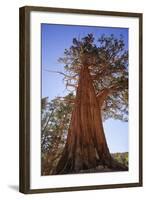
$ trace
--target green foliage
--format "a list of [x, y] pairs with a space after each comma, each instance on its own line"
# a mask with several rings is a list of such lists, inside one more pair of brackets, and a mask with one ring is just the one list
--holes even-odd
[[128, 152], [124, 152], [126, 153], [114, 153], [113, 152], [112, 157], [120, 163], [127, 167], [128, 167]]
[[69, 102], [70, 99], [71, 101], [74, 97], [72, 93], [71, 93], [62, 99], [61, 97], [57, 97], [49, 102], [48, 103], [48, 98], [43, 98], [42, 101], [42, 111], [41, 124], [42, 122], [41, 128], [42, 126], [41, 134], [42, 132], [41, 138], [41, 142], [42, 152], [45, 152], [52, 151], [53, 146], [57, 139], [60, 143], [64, 143], [64, 137], [66, 137], [69, 126], [70, 118], [71, 118], [72, 106], [73, 108], [72, 103]]
[[94, 86], [97, 94], [105, 88], [115, 87], [115, 90], [108, 97], [102, 109], [103, 119], [113, 118], [122, 120], [127, 122], [128, 118], [128, 52], [125, 48], [124, 41], [122, 35], [119, 40], [113, 35], [107, 36], [103, 35], [96, 41], [93, 34], [89, 34], [80, 40], [73, 38], [73, 43], [69, 49], [65, 49], [64, 53], [64, 57], [59, 58], [59, 62], [65, 63], [64, 69], [65, 67], [66, 75], [64, 78], [67, 87], [71, 91], [75, 91], [73, 86], [77, 86], [78, 82], [79, 72], [80, 74], [80, 68], [84, 65], [88, 66], [89, 69], [94, 81]]
[[74, 99], [74, 95], [71, 93], [66, 96], [67, 97], [61, 98], [62, 97], [57, 97], [49, 102], [47, 98], [42, 98], [41, 103], [42, 110], [41, 119], [41, 129], [42, 127], [41, 134], [41, 149], [42, 169], [42, 175], [52, 174], [51, 173], [53, 172], [50, 170], [54, 169], [60, 157], [65, 144], [66, 139], [70, 122], [73, 105], [73, 104], [69, 102]]

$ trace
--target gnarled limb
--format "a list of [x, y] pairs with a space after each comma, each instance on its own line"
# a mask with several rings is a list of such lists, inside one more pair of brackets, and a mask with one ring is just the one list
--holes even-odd
[[104, 88], [104, 89], [100, 91], [97, 95], [97, 100], [100, 108], [101, 106], [102, 108], [103, 103], [109, 94], [110, 90], [108, 88]]
[[105, 88], [98, 93], [96, 97], [97, 97], [97, 100], [100, 107], [102, 107], [102, 106], [108, 95], [112, 93], [113, 92], [114, 92], [119, 88], [115, 85], [114, 85], [109, 88]]
[[72, 80], [77, 80], [76, 75], [77, 77], [77, 74], [73, 76], [70, 76], [64, 73], [59, 71], [49, 70], [46, 69], [45, 71], [52, 73], [57, 73], [64, 76], [64, 77], [69, 79]]

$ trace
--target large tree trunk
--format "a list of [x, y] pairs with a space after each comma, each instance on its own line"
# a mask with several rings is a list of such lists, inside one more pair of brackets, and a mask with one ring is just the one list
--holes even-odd
[[103, 127], [101, 115], [100, 102], [99, 104], [100, 99], [96, 97], [92, 79], [89, 71], [88, 67], [85, 66], [81, 68], [76, 97], [74, 108], [68, 132], [67, 141], [61, 158], [54, 173], [59, 174], [72, 173], [76, 173], [82, 170], [94, 168], [98, 166], [98, 165], [102, 165], [110, 167], [117, 166], [113, 160], [110, 154], [106, 140]]

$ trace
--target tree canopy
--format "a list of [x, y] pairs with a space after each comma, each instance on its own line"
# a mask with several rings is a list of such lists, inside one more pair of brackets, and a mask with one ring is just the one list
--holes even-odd
[[117, 38], [113, 35], [107, 36], [103, 35], [95, 41], [93, 34], [89, 34], [81, 39], [73, 38], [73, 42], [69, 49], [65, 49], [63, 57], [59, 58], [59, 62], [64, 63], [65, 73], [62, 73], [66, 86], [69, 91], [75, 91], [78, 83], [78, 79], [81, 67], [85, 64], [89, 66], [90, 72], [94, 82], [94, 87], [98, 96], [103, 90], [108, 89], [109, 93], [102, 107], [102, 113], [103, 119], [113, 118], [122, 120], [127, 122], [128, 118], [128, 52], [125, 47], [124, 39], [123, 37]]

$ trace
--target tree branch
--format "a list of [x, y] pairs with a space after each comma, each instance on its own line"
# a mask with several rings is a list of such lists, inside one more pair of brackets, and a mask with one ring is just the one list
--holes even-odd
[[52, 111], [47, 120], [46, 124], [43, 129], [42, 132], [44, 133], [46, 129], [51, 118], [53, 114], [53, 111]]
[[66, 83], [67, 88], [68, 86], [71, 87], [77, 88], [77, 85], [72, 84], [68, 83]]
[[113, 91], [117, 91], [118, 87], [115, 85], [114, 85], [109, 88], [105, 88], [98, 93], [97, 96], [96, 96], [100, 107], [102, 107], [103, 103], [109, 94], [113, 92]]
[[59, 99], [59, 101], [70, 103], [74, 103], [75, 101], [75, 99], [70, 99], [63, 97], [58, 97]]
[[96, 97], [97, 97], [97, 100], [99, 104], [99, 107], [102, 107], [104, 101], [109, 94], [109, 89], [107, 88], [105, 88], [99, 92]]
[[58, 71], [49, 70], [45, 69], [45, 71], [53, 73], [57, 73], [64, 76], [66, 78], [77, 80], [76, 76], [78, 75], [70, 76], [62, 72]]

